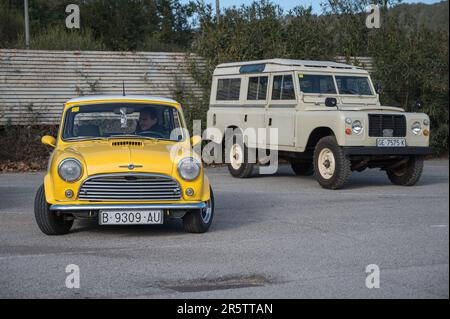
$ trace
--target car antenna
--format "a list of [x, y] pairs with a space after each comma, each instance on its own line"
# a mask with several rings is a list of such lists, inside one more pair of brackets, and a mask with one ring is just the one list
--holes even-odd
[[123, 96], [126, 96], [125, 89], [125, 84], [123, 80]]

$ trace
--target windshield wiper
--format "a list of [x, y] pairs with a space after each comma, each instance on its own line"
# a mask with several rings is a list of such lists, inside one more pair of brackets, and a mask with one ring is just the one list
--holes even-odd
[[108, 137], [108, 139], [117, 138], [139, 138], [153, 140], [159, 140], [158, 138], [145, 136], [133, 134], [123, 134], [121, 135], [112, 135]]
[[102, 140], [106, 140], [106, 138], [104, 137], [100, 137], [84, 136], [79, 136], [75, 137], [71, 137], [64, 139], [69, 141], [86, 140], [98, 140], [96, 139]]

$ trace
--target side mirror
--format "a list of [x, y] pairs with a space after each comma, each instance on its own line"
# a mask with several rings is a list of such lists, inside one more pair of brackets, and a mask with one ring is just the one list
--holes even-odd
[[195, 146], [202, 142], [202, 140], [201, 136], [196, 135], [192, 137], [191, 140], [191, 145], [194, 146]]
[[338, 99], [329, 97], [325, 99], [325, 105], [328, 107], [336, 107], [337, 105], [337, 100]]
[[382, 87], [381, 82], [377, 81], [375, 85], [375, 90], [377, 94], [380, 94], [382, 89]]
[[41, 138], [41, 142], [45, 145], [48, 145], [52, 147], [56, 147], [56, 139], [52, 136], [50, 136], [46, 135]]
[[417, 109], [422, 109], [424, 106], [424, 102], [421, 100], [417, 100], [415, 103], [416, 110]]

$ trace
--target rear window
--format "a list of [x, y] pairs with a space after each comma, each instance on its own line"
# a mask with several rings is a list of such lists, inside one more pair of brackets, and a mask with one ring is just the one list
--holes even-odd
[[332, 75], [317, 75], [299, 74], [299, 78], [300, 90], [304, 93], [327, 94], [336, 94], [336, 90]]
[[272, 94], [272, 100], [294, 100], [295, 98], [295, 93], [292, 75], [281, 75], [277, 76], [274, 76]]
[[240, 90], [241, 80], [242, 79], [239, 78], [235, 79], [219, 79], [218, 82], [217, 89], [216, 100], [239, 100], [240, 94]]

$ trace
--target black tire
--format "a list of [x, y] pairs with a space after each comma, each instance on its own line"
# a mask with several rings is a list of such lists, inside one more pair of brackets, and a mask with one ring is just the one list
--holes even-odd
[[[228, 158], [227, 165], [229, 171], [232, 176], [238, 178], [248, 178], [252, 176], [253, 170], [255, 163], [249, 163], [249, 159], [251, 152], [254, 152], [254, 150], [248, 148], [245, 144], [242, 137], [241, 133], [237, 133], [230, 137], [229, 136], [229, 141], [225, 143], [225, 147], [229, 147], [231, 148], [225, 151], [225, 158]], [[239, 167], [233, 167], [232, 163], [228, 163], [231, 161], [230, 156], [231, 150], [234, 145], [242, 150], [243, 156], [243, 160]], [[256, 159], [256, 155], [252, 157]]]
[[203, 216], [204, 216], [205, 210], [187, 212], [183, 218], [183, 225], [186, 232], [193, 233], [204, 233], [208, 231], [212, 223], [214, 215], [214, 197], [212, 189], [210, 187], [210, 199], [209, 203], [211, 211], [210, 212], [210, 216], [206, 222]]
[[314, 174], [314, 166], [312, 161], [291, 161], [291, 166], [294, 172], [297, 176], [310, 176]]
[[37, 224], [42, 232], [47, 235], [62, 235], [67, 234], [70, 230], [73, 224], [73, 220], [68, 220], [64, 219], [64, 216], [57, 216], [55, 212], [50, 210], [49, 207], [50, 205], [46, 202], [45, 195], [44, 185], [41, 185], [38, 190], [35, 199], [34, 211]]
[[420, 178], [422, 174], [423, 170], [424, 160], [423, 156], [410, 156], [409, 160], [404, 164], [394, 169], [386, 171], [389, 179], [392, 183], [396, 185], [407, 186], [412, 186], [416, 184]]
[[[346, 184], [351, 174], [351, 162], [349, 158], [338, 144], [334, 136], [328, 136], [319, 140], [315, 148], [314, 155], [314, 170], [315, 178], [322, 187], [328, 189], [340, 189]], [[321, 172], [321, 164], [325, 167], [326, 162], [322, 163], [319, 163], [319, 158], [323, 150], [325, 152], [330, 151], [334, 159], [334, 171], [328, 176], [323, 176]]]

